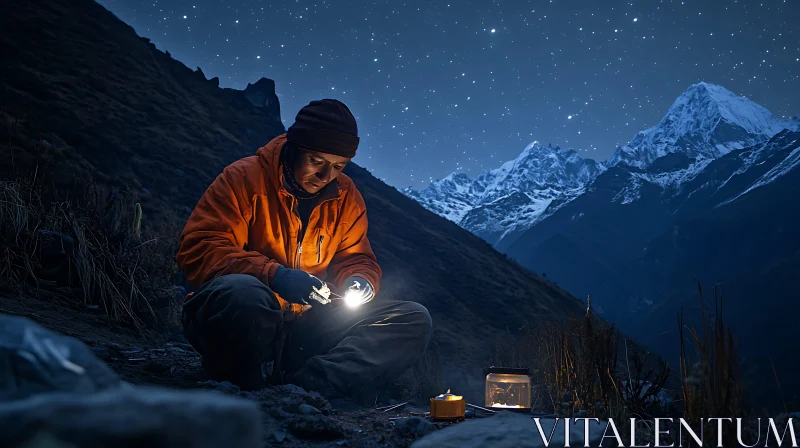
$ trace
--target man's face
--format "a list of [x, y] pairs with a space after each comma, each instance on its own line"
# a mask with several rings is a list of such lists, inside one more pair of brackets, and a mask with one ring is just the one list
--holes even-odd
[[307, 192], [313, 194], [318, 192], [337, 177], [342, 171], [345, 166], [351, 159], [345, 157], [308, 150], [297, 149], [298, 153], [293, 171], [296, 182]]

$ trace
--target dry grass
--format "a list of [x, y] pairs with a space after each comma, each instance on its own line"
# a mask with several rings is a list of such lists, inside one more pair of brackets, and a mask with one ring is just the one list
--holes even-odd
[[[526, 330], [517, 338], [509, 333], [497, 341], [492, 360], [493, 365], [513, 367], [529, 367], [532, 371], [532, 408], [537, 411], [544, 411], [563, 416], [579, 416], [588, 415], [601, 418], [613, 418], [625, 425], [630, 417], [645, 419], [661, 415], [664, 411], [659, 396], [668, 378], [669, 369], [662, 360], [658, 369], [647, 368], [649, 353], [641, 353], [636, 344], [625, 341], [625, 346], [620, 346], [620, 335], [614, 325], [609, 325], [593, 317], [590, 305], [582, 318], [574, 318], [565, 322], [548, 322]], [[617, 366], [620, 354], [624, 355], [624, 366]], [[630, 430], [624, 427], [627, 435]]]
[[95, 186], [74, 189], [72, 198], [57, 198], [34, 176], [0, 182], [0, 247], [4, 260], [0, 270], [0, 284], [24, 294], [35, 294], [43, 289], [59, 292], [90, 309], [101, 308], [111, 319], [143, 328], [156, 317], [149, 301], [168, 287], [174, 279], [176, 269], [172, 254], [175, 235], [166, 228], [142, 229], [141, 209], [133, 196], [114, 192], [106, 194]]
[[594, 320], [590, 308], [582, 319], [571, 319], [567, 324], [551, 324], [545, 327], [540, 339], [540, 361], [541, 377], [546, 387], [550, 405], [555, 413], [571, 415], [584, 411], [592, 415], [607, 415], [611, 406], [611, 400], [615, 396], [613, 375], [616, 371], [617, 351], [619, 340], [619, 333], [613, 325], [609, 326]]
[[[695, 425], [701, 418], [718, 417], [745, 417], [744, 392], [740, 372], [740, 363], [737, 349], [731, 330], [725, 327], [722, 316], [722, 303], [714, 289], [715, 313], [713, 317], [706, 308], [700, 284], [698, 282], [698, 291], [702, 309], [702, 328], [700, 332], [693, 328], [686, 328], [683, 322], [683, 316], [679, 313], [678, 318], [681, 341], [681, 350], [680, 367], [682, 384], [683, 416], [689, 423]], [[694, 343], [697, 358], [693, 361], [687, 352], [684, 335], [684, 328], [688, 331], [690, 338]], [[738, 446], [735, 433], [729, 431], [722, 434], [724, 446]], [[714, 444], [717, 437], [714, 425], [708, 425], [704, 441]]]

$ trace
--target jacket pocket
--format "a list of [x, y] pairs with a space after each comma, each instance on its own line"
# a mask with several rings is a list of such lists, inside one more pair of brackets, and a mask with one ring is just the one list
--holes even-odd
[[323, 229], [317, 228], [306, 237], [303, 250], [303, 260], [310, 266], [317, 266], [324, 263], [326, 259], [326, 248], [329, 242], [329, 236]]
[[325, 237], [325, 235], [321, 233], [320, 233], [317, 239], [318, 240], [317, 249], [317, 264], [321, 263], [322, 252], [322, 248]]

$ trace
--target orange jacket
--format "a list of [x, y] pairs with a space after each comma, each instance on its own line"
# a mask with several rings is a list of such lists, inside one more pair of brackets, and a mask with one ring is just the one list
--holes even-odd
[[[280, 265], [305, 271], [339, 288], [351, 275], [360, 275], [372, 284], [376, 295], [382, 273], [367, 237], [368, 224], [364, 200], [351, 179], [342, 173], [337, 177], [338, 191], [328, 191], [311, 213], [302, 242], [298, 241], [302, 223], [296, 211], [297, 199], [283, 188], [283, 174], [278, 161], [287, 137], [284, 133], [259, 149], [256, 155], [243, 158], [226, 167], [205, 192], [194, 209], [181, 235], [177, 263], [191, 285], [196, 288], [215, 276], [236, 273], [252, 275], [269, 286], [275, 272]], [[300, 313], [307, 307], [289, 303], [278, 295], [282, 309]]]

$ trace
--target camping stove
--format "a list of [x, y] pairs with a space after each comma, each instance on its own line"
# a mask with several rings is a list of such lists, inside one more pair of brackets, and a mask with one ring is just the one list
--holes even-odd
[[433, 420], [438, 421], [451, 421], [460, 420], [465, 417], [466, 403], [462, 396], [451, 394], [449, 388], [446, 394], [442, 394], [430, 399], [430, 415]]

